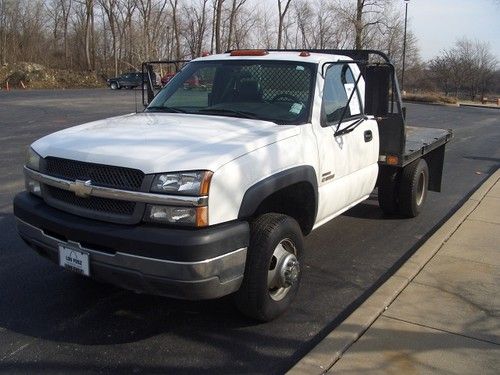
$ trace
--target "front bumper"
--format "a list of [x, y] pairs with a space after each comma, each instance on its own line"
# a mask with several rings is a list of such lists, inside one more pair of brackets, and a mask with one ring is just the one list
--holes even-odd
[[20, 236], [37, 252], [57, 263], [59, 262], [58, 247], [65, 244], [75, 246], [88, 253], [90, 257], [90, 273], [92, 277], [135, 291], [185, 299], [208, 299], [217, 298], [231, 293], [239, 289], [243, 278], [249, 234], [249, 227], [247, 222], [236, 222], [203, 229], [177, 229], [148, 225], [127, 226], [83, 218], [57, 210], [49, 206], [41, 199], [24, 192], [17, 195], [14, 200], [14, 211]]

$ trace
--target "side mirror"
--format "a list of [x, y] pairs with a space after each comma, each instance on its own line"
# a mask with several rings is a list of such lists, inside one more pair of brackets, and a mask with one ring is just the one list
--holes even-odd
[[152, 64], [142, 63], [142, 78], [143, 76], [142, 94], [143, 106], [146, 107], [151, 103], [155, 96], [154, 90], [154, 86], [156, 82], [156, 76], [154, 72]]
[[[171, 65], [173, 64], [177, 73], [183, 65], [189, 62], [189, 60], [176, 60], [174, 61], [151, 61], [142, 63], [142, 75], [143, 79], [142, 90], [142, 96], [143, 106], [146, 107], [149, 105], [161, 88], [160, 81], [156, 78], [161, 79], [164, 75], [164, 71], [172, 71]], [[166, 65], [167, 69], [164, 69]]]

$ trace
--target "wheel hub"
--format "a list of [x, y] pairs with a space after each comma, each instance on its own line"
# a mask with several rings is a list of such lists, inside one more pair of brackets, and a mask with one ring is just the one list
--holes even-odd
[[268, 271], [268, 288], [271, 298], [277, 301], [282, 300], [287, 294], [293, 285], [298, 281], [300, 273], [300, 266], [297, 257], [297, 250], [291, 239], [283, 239], [274, 250], [271, 260], [270, 267]]
[[286, 288], [291, 286], [297, 281], [300, 271], [300, 267], [297, 259], [294, 254], [289, 254], [284, 259], [280, 268], [279, 273], [280, 277], [279, 280], [280, 287], [284, 287]]

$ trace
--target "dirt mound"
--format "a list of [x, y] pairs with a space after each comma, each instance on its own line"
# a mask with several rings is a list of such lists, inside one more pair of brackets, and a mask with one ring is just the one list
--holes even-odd
[[7, 64], [0, 67], [0, 84], [3, 89], [8, 81], [10, 88], [22, 88], [23, 84], [27, 88], [88, 88], [101, 87], [105, 86], [105, 81], [91, 73], [74, 72], [68, 70], [48, 68], [40, 64], [25, 62]]

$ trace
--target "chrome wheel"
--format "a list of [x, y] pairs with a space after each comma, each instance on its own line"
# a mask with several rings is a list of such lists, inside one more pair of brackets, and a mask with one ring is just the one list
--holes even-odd
[[424, 171], [423, 170], [420, 174], [417, 187], [416, 202], [416, 203], [419, 207], [423, 202], [425, 197], [426, 185], [427, 184], [426, 179], [426, 175]]
[[268, 290], [271, 298], [276, 301], [282, 300], [287, 294], [291, 288], [298, 280], [300, 272], [300, 266], [297, 257], [297, 250], [291, 239], [283, 239], [276, 247], [273, 252], [268, 272]]

